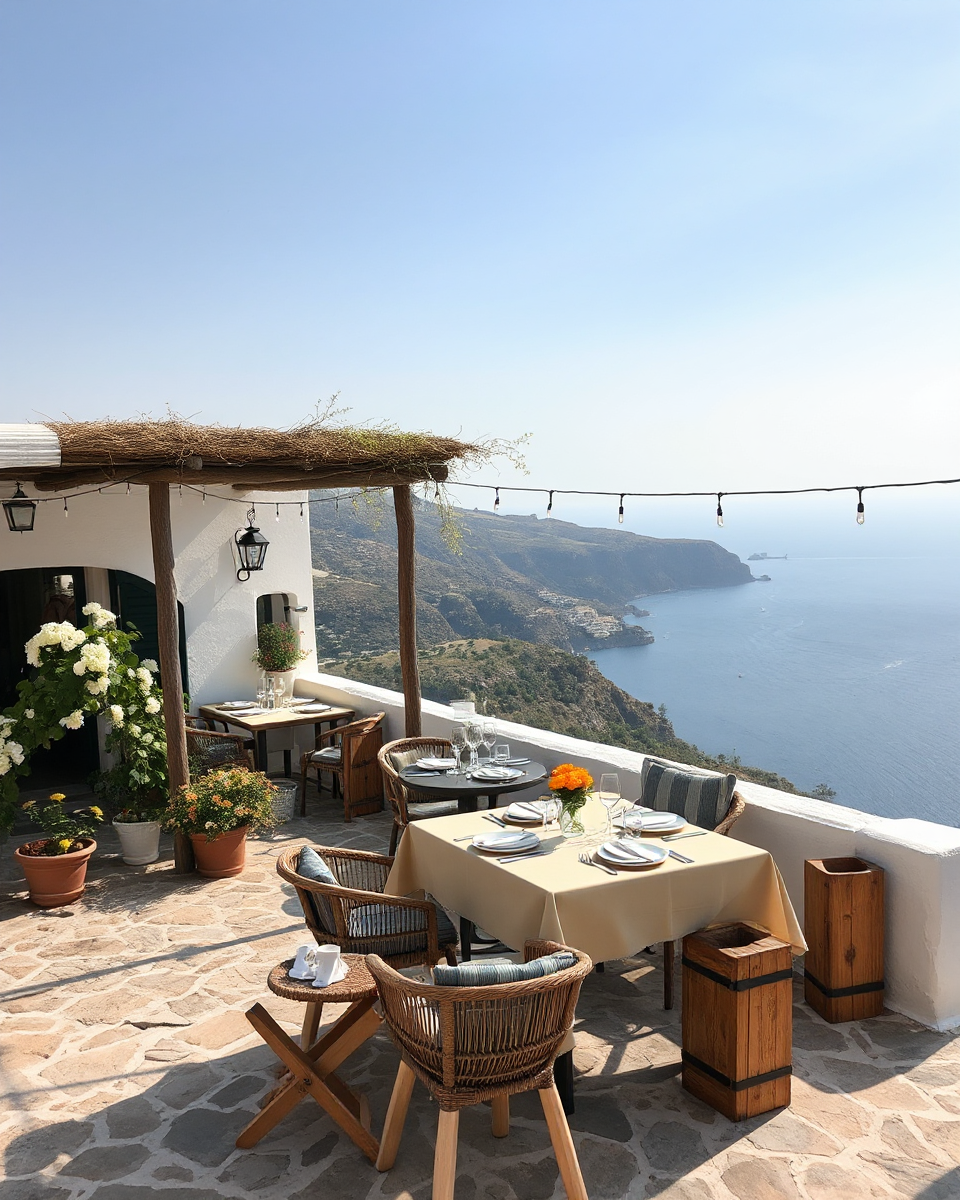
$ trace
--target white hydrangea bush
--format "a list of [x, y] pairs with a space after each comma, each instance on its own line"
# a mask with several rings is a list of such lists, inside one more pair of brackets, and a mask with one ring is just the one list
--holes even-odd
[[94, 602], [83, 606], [87, 624], [81, 629], [66, 621], [46, 623], [25, 645], [26, 662], [34, 669], [29, 679], [19, 683], [20, 700], [0, 716], [0, 829], [10, 829], [16, 813], [17, 779], [28, 774], [30, 754], [102, 715], [107, 722], [106, 748], [117, 756], [117, 765], [101, 779], [104, 791], [142, 804], [147, 797], [162, 802], [168, 785], [165, 733], [162, 715], [162, 694], [156, 682], [157, 662], [148, 659], [141, 662], [131, 648], [139, 634], [118, 630], [114, 613]]

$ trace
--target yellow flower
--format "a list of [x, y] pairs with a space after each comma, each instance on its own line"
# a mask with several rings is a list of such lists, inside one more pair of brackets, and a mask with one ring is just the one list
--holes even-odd
[[69, 838], [63, 838], [58, 840], [57, 844], [63, 852], [68, 852], [73, 844], [73, 839]]
[[21, 805], [22, 809], [27, 810], [31, 809], [36, 806], [36, 800], [28, 800]]
[[103, 810], [98, 806], [91, 806], [89, 810], [92, 815], [99, 819], [103, 817]]
[[54, 801], [59, 803], [64, 801], [66, 798], [65, 794], [59, 793], [54, 793], [49, 796], [50, 800]]

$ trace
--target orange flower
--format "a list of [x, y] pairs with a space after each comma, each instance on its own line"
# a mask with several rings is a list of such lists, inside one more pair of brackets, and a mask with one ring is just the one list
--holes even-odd
[[565, 763], [556, 767], [551, 774], [548, 785], [552, 791], [570, 791], [587, 790], [593, 786], [593, 778], [586, 770], [569, 763]]

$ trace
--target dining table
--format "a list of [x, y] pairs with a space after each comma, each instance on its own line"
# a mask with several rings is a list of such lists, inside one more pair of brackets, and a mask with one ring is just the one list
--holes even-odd
[[[253, 706], [249, 708], [225, 707], [223, 703], [202, 705], [198, 709], [199, 716], [205, 720], [243, 729], [253, 735], [255, 765], [258, 770], [267, 772], [267, 734], [272, 731], [313, 724], [316, 738], [327, 728], [351, 721], [357, 716], [355, 710], [304, 700], [270, 711]], [[284, 749], [284, 773], [290, 777], [292, 769], [291, 750]], [[223, 702], [229, 705], [239, 702]]]
[[[487, 813], [460, 813], [409, 824], [402, 837], [385, 888], [386, 894], [400, 896], [428, 892], [445, 908], [462, 916], [462, 957], [470, 957], [471, 930], [474, 923], [516, 951], [531, 937], [555, 940], [586, 952], [596, 964], [629, 957], [651, 944], [676, 940], [713, 924], [746, 920], [788, 943], [797, 955], [807, 950], [802, 930], [777, 866], [768, 850], [688, 825], [681, 831], [698, 835], [664, 842], [661, 837], [642, 837], [642, 843], [668, 848], [687, 862], [669, 855], [657, 866], [598, 869], [597, 849], [604, 841], [606, 811], [593, 795], [581, 811], [586, 834], [567, 839], [558, 828], [533, 828], [540, 841], [533, 857], [482, 852], [470, 838], [496, 830]], [[572, 1061], [558, 1062], [558, 1081], [565, 1106], [572, 1109]]]
[[440, 799], [457, 800], [458, 814], [477, 812], [480, 799], [485, 799], [488, 807], [495, 807], [501, 796], [535, 786], [547, 778], [547, 768], [541, 763], [526, 759], [517, 759], [511, 769], [517, 773], [510, 779], [485, 778], [469, 768], [458, 772], [423, 769], [414, 764], [404, 768], [399, 773], [401, 781], [412, 790]]

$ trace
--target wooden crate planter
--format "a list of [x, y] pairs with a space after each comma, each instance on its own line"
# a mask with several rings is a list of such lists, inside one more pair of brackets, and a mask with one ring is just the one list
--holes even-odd
[[805, 962], [805, 1000], [825, 1020], [834, 1023], [878, 1016], [884, 1009], [884, 869], [859, 858], [847, 857], [805, 861], [805, 936], [808, 946]]
[[382, 811], [384, 804], [382, 774], [377, 756], [383, 744], [383, 730], [381, 724], [362, 735], [347, 735], [343, 742], [344, 789], [345, 807], [350, 816], [365, 815]]
[[683, 940], [682, 1084], [684, 1088], [732, 1120], [739, 1120], [790, 1104], [792, 1061], [792, 951], [790, 945], [747, 923], [739, 922], [686, 936]]

